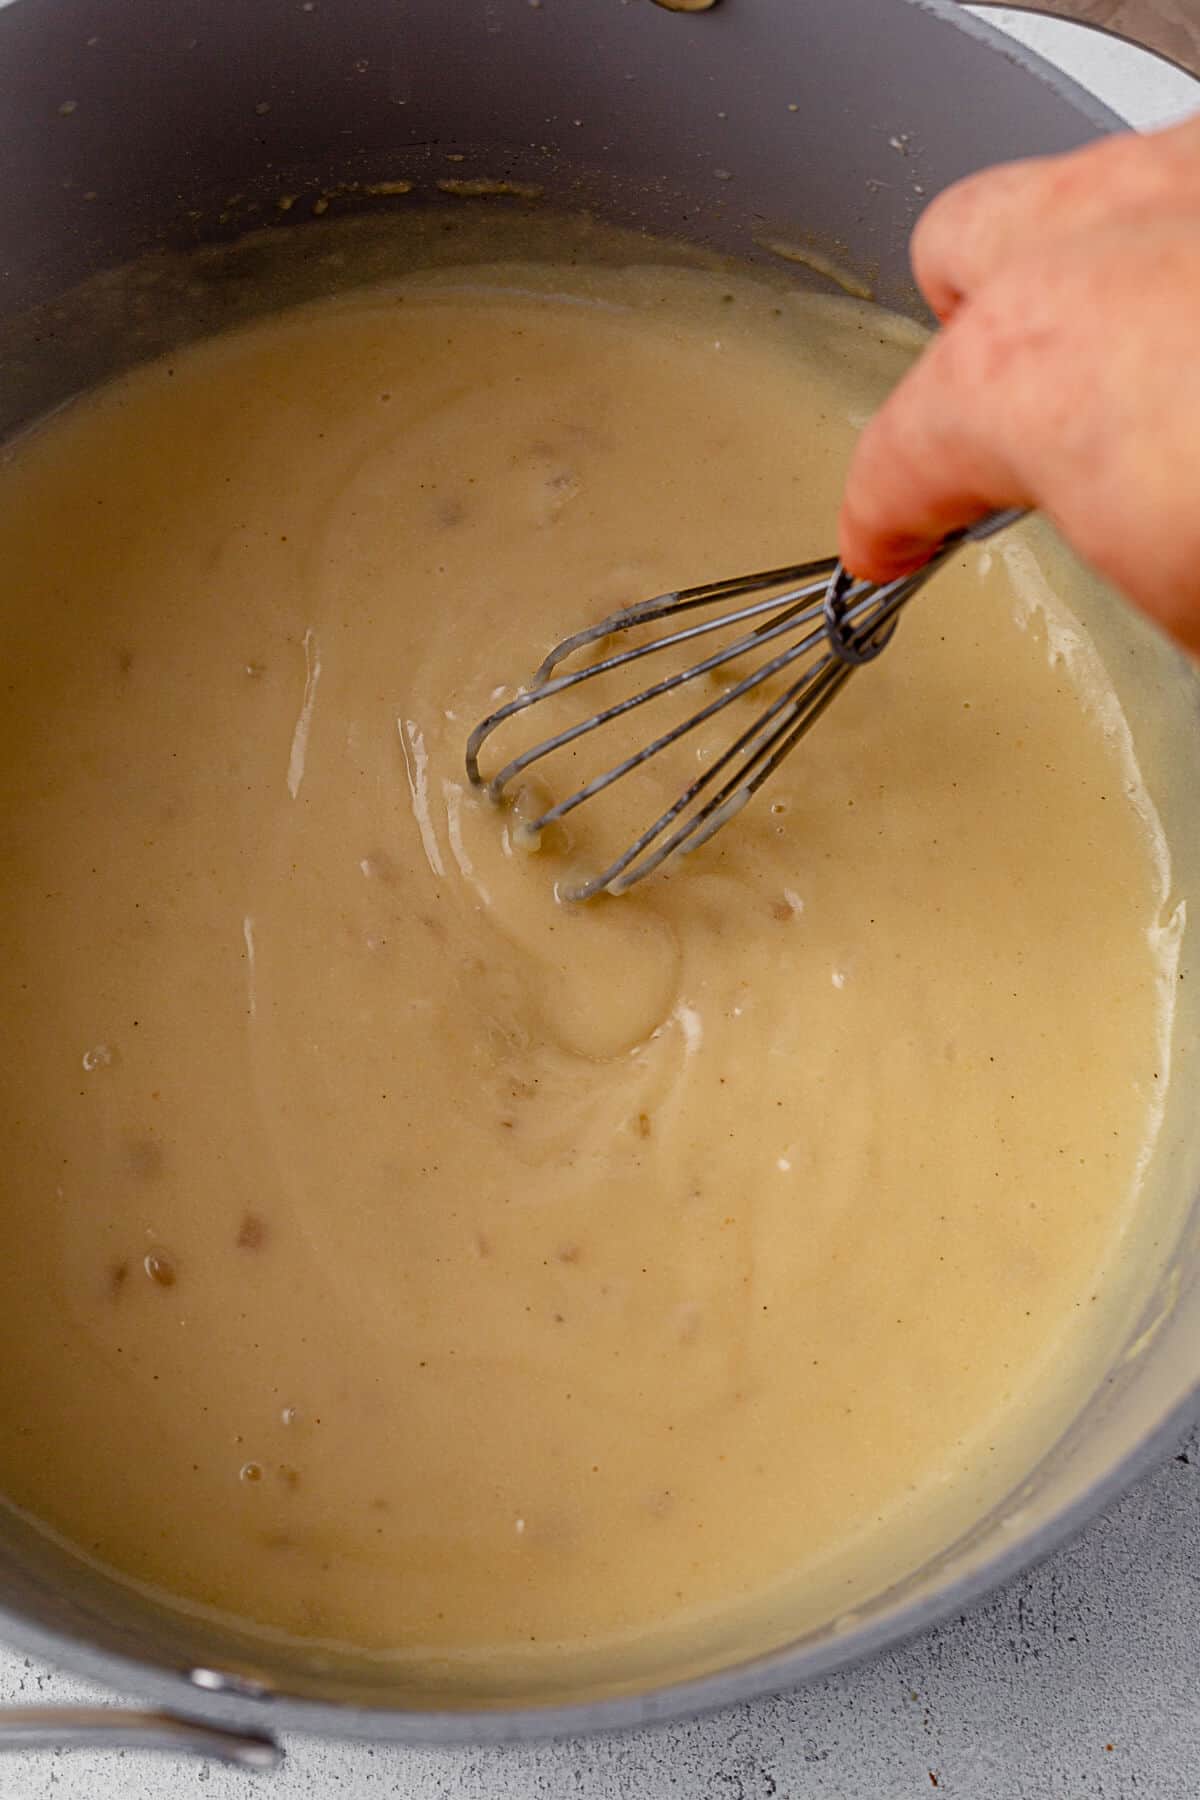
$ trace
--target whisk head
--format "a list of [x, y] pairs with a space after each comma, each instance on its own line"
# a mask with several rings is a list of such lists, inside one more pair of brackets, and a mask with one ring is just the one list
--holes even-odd
[[[549, 652], [527, 686], [477, 725], [467, 742], [466, 765], [469, 780], [497, 802], [512, 794], [528, 770], [633, 713], [742, 664], [715, 696], [605, 767], [521, 826], [532, 839], [705, 725], [762, 692], [763, 706], [640, 833], [597, 871], [558, 886], [561, 898], [580, 902], [603, 892], [622, 894], [674, 855], [693, 851], [736, 816], [832, 702], [856, 668], [876, 658], [891, 640], [901, 609], [962, 539], [987, 537], [1017, 515], [993, 516], [947, 541], [923, 568], [881, 586], [854, 579], [831, 557], [666, 593], [624, 608], [565, 638]], [[618, 678], [647, 659], [683, 653], [684, 665], [564, 726], [515, 754], [490, 776], [481, 772], [480, 753], [494, 734], [516, 717], [592, 683]], [[716, 633], [733, 634], [691, 662], [691, 648]], [[597, 658], [562, 671], [595, 645], [602, 648]]]

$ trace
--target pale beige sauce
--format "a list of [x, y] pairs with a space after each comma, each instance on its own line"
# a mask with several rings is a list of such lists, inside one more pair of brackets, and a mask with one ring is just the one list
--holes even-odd
[[1165, 1069], [1169, 944], [1158, 930], [1167, 874], [1116, 703], [1026, 544], [947, 572], [754, 806], [694, 858], [620, 900], [563, 909], [552, 884], [597, 832], [628, 832], [666, 792], [666, 776], [631, 780], [562, 848], [514, 854], [510, 824], [464, 788], [466, 729], [577, 622], [662, 588], [826, 551], [852, 435], [911, 351], [879, 315], [692, 274], [439, 275], [299, 312], [152, 367], [53, 420], [0, 470], [2, 908], [6, 1054], [0, 1300], [0, 1490], [94, 1559], [174, 1595], [298, 1636], [506, 1670], [548, 1656], [560, 1679], [607, 1645], [623, 1657], [674, 1632], [697, 1662], [784, 1595], [776, 1631], [820, 1621], [901, 1573], [1025, 1470], [1108, 1351]]

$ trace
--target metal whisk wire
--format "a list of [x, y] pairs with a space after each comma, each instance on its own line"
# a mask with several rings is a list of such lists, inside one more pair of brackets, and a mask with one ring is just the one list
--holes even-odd
[[[694, 850], [736, 815], [823, 713], [856, 668], [876, 658], [891, 640], [901, 610], [949, 555], [965, 541], [980, 541], [1022, 516], [1016, 512], [993, 515], [948, 539], [922, 569], [881, 586], [855, 580], [831, 557], [667, 593], [625, 608], [562, 640], [545, 658], [527, 688], [482, 721], [467, 740], [466, 767], [470, 781], [498, 802], [511, 783], [534, 764], [637, 709], [710, 674], [750, 652], [787, 640], [784, 647], [706, 704], [574, 790], [523, 827], [534, 836], [819, 648], [821, 653], [617, 856], [595, 874], [559, 889], [561, 898], [582, 901], [603, 892], [619, 895], [657, 869], [670, 855]], [[714, 652], [521, 751], [487, 779], [479, 769], [480, 750], [495, 731], [519, 713], [596, 678], [629, 667], [646, 658], [739, 625], [750, 628]], [[564, 675], [554, 673], [567, 659], [592, 644], [656, 621], [723, 604], [769, 590], [783, 590], [607, 656]]]

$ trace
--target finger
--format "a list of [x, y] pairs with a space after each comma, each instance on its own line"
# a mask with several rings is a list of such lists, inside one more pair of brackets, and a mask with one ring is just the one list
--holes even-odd
[[914, 230], [911, 253], [915, 277], [936, 316], [945, 322], [1006, 263], [1076, 233], [1087, 234], [1129, 213], [1143, 216], [1153, 208], [1179, 206], [1188, 196], [1200, 197], [1200, 137], [1195, 120], [1184, 125], [1149, 137], [1125, 132], [1065, 156], [1033, 159], [990, 169], [951, 186], [928, 207]]
[[910, 245], [910, 259], [917, 283], [938, 321], [949, 322], [961, 304], [1003, 256], [1006, 246], [1016, 241], [1039, 205], [1044, 176], [1042, 158], [992, 168], [954, 184], [930, 203], [916, 223]]
[[996, 418], [992, 392], [970, 367], [970, 347], [963, 351], [965, 316], [938, 336], [865, 429], [857, 445], [845, 487], [839, 518], [839, 552], [849, 571], [862, 578], [882, 583], [920, 566], [947, 535], [994, 510], [1032, 503], [1021, 471], [1006, 450], [1007, 428]]

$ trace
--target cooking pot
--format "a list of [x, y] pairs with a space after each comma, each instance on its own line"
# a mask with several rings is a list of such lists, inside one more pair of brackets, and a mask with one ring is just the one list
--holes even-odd
[[[763, 261], [782, 243], [869, 284], [882, 302], [918, 314], [907, 266], [907, 236], [926, 199], [953, 180], [992, 161], [1076, 147], [1119, 123], [1091, 96], [946, 0], [405, 0], [18, 0], [0, 13], [0, 157], [7, 176], [0, 226], [0, 431], [8, 432], [129, 361], [265, 305], [262, 274], [286, 250], [297, 267], [325, 267], [323, 213], [422, 206], [446, 170], [495, 182], [494, 205], [535, 190], [549, 207]], [[1197, 1411], [1200, 1364], [1200, 1208], [1179, 1204], [1179, 1244], [1124, 1353], [1070, 1430], [1013, 1496], [914, 1575], [823, 1631], [701, 1679], [619, 1691], [449, 1699], [369, 1668], [287, 1650], [167, 1608], [110, 1580], [0, 1508], [0, 1639], [145, 1700], [146, 1712], [16, 1710], [0, 1717], [0, 1747], [107, 1741], [182, 1748], [265, 1766], [283, 1730], [450, 1743], [576, 1732], [667, 1717], [810, 1680], [932, 1624], [1057, 1545], [1171, 1447]], [[1151, 633], [1131, 620], [1138, 654], [1157, 680], [1172, 783], [1156, 797], [1174, 842], [1200, 840], [1185, 803], [1200, 787], [1197, 681]], [[1043, 9], [1120, 26], [1200, 73], [1200, 9], [1191, 25], [1179, 0], [1066, 0]], [[1197, 1134], [1184, 1120], [1169, 1148], [1167, 1173], [1178, 1196], [1200, 1192]], [[271, 233], [224, 257], [218, 247], [263, 226]], [[1182, 1027], [1176, 1054], [1186, 1057], [1198, 1034]], [[209, 246], [203, 266], [181, 253]]]

